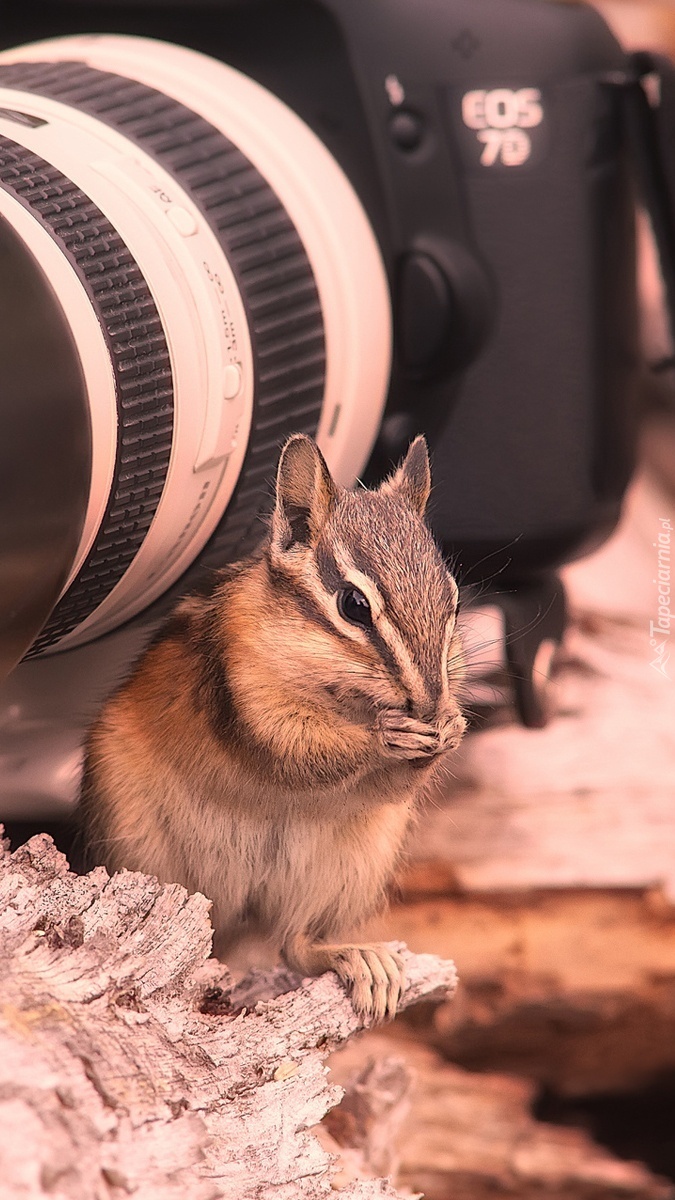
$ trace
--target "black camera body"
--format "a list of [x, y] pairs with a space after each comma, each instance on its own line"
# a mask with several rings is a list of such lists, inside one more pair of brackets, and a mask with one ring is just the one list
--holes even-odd
[[[86, 29], [138, 34], [180, 42], [220, 58], [261, 82], [302, 116], [342, 165], [364, 204], [380, 244], [390, 284], [395, 324], [395, 349], [387, 410], [369, 472], [373, 478], [403, 453], [412, 435], [425, 430], [434, 449], [435, 486], [432, 519], [438, 538], [476, 582], [500, 572], [513, 579], [558, 565], [598, 544], [614, 526], [632, 462], [631, 410], [638, 362], [635, 309], [634, 212], [621, 88], [616, 84], [627, 58], [599, 15], [589, 7], [536, 0], [427, 0], [420, 6], [397, 0], [272, 0], [162, 6], [129, 2], [86, 7]], [[22, 4], [4, 21], [4, 43], [81, 31], [84, 15], [78, 3]]]
[[387, 264], [395, 317], [395, 356], [388, 406], [370, 471], [376, 475], [402, 454], [412, 434], [425, 429], [434, 447], [433, 526], [444, 547], [478, 583], [502, 573], [500, 585], [558, 565], [601, 541], [615, 524], [632, 463], [632, 420], [637, 364], [633, 192], [629, 176], [627, 135], [617, 74], [626, 69], [626, 57], [596, 12], [587, 7], [516, 0], [454, 0], [412, 5], [405, 0], [330, 0], [318, 3], [223, 8], [222, 43], [210, 24], [209, 46], [266, 84], [302, 115], [342, 163], [367, 207]]
[[[372, 482], [402, 455], [413, 435], [426, 432], [433, 453], [434, 487], [430, 518], [435, 534], [463, 578], [486, 593], [499, 593], [512, 628], [529, 625], [530, 610], [542, 617], [521, 664], [526, 676], [542, 639], [562, 635], [563, 604], [553, 573], [560, 564], [595, 547], [615, 526], [632, 466], [634, 399], [639, 366], [634, 244], [635, 202], [625, 96], [629, 60], [601, 18], [590, 7], [536, 0], [368, 0], [249, 0], [161, 5], [135, 0], [87, 5], [10, 0], [3, 12], [2, 49], [33, 39], [101, 32], [158, 38], [210, 54], [248, 75], [284, 101], [313, 130], [345, 173], [365, 210], [383, 259], [393, 318], [393, 350], [386, 404], [364, 478]], [[21, 664], [5, 685], [5, 710], [20, 722], [8, 736], [14, 746], [22, 736], [40, 763], [24, 785], [9, 771], [8, 784], [43, 808], [51, 795], [68, 802], [77, 775], [77, 738], [92, 711], [178, 593], [194, 585], [204, 568], [222, 564], [232, 551], [217, 528], [193, 565], [153, 603], [123, 627], [87, 644]], [[0, 87], [30, 90], [21, 68], [0, 64]], [[261, 533], [254, 521], [236, 547], [240, 553]], [[535, 704], [522, 714], [536, 724], [542, 716]], [[59, 758], [72, 764], [54, 784]], [[269, 488], [260, 485], [260, 511], [269, 501]]]

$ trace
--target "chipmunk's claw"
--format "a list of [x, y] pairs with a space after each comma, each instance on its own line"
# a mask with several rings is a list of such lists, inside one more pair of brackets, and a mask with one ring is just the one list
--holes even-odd
[[410, 717], [406, 714], [393, 710], [380, 714], [378, 721], [378, 730], [386, 748], [402, 758], [411, 759], [434, 756], [440, 752], [441, 746], [440, 731], [437, 727]]
[[373, 1025], [395, 1016], [400, 998], [405, 988], [405, 969], [401, 956], [380, 944], [338, 946], [330, 948], [334, 953], [333, 969], [349, 991], [355, 1011], [362, 1017], [370, 1018]]
[[459, 712], [435, 725], [415, 719], [402, 712], [395, 710], [387, 710], [379, 715], [377, 725], [378, 731], [385, 747], [398, 757], [409, 760], [424, 759], [432, 759], [447, 750], [456, 748], [466, 727], [466, 722]]
[[349, 992], [354, 1009], [360, 1017], [370, 1018], [369, 1023], [374, 1024], [395, 1016], [401, 996], [405, 988], [405, 969], [402, 956], [383, 944], [329, 944], [313, 942], [304, 934], [297, 934], [289, 939], [282, 951], [282, 957], [292, 969], [316, 975], [333, 970]]

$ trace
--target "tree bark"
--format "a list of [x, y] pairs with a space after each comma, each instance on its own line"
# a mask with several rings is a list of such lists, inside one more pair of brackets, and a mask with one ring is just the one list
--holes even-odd
[[[342, 1089], [326, 1081], [325, 1057], [360, 1028], [361, 1024], [334, 974], [303, 981], [284, 971], [258, 972], [233, 988], [226, 968], [209, 957], [212, 934], [205, 897], [126, 870], [110, 878], [102, 867], [85, 876], [74, 876], [48, 836], [39, 835], [10, 855], [5, 844], [0, 859], [0, 1194], [4, 1198], [49, 1196], [61, 1200], [106, 1200], [132, 1194], [140, 1200], [297, 1199], [330, 1195], [334, 1160], [310, 1130], [340, 1098]], [[402, 1005], [451, 996], [455, 986], [454, 965], [430, 956], [413, 956], [403, 950], [409, 979]], [[343, 1194], [355, 1200], [399, 1195], [384, 1179], [352, 1182]]]

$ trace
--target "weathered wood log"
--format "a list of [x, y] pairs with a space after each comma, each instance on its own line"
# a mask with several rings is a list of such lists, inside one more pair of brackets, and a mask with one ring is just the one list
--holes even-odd
[[[208, 958], [212, 934], [205, 897], [126, 871], [109, 878], [102, 867], [83, 877], [73, 875], [47, 835], [38, 835], [11, 855], [5, 845], [0, 856], [0, 1193], [3, 1198], [48, 1196], [62, 1200], [100, 1200], [132, 1194], [140, 1200], [193, 1200], [323, 1197], [330, 1194], [333, 1160], [310, 1130], [339, 1099], [342, 1091], [326, 1080], [325, 1055], [361, 1028], [358, 1018], [334, 975], [302, 981], [285, 972], [261, 972], [233, 988], [226, 967]], [[403, 951], [409, 978], [403, 1004], [451, 996], [455, 985], [454, 965], [428, 956], [414, 956]], [[344, 1189], [347, 1197], [395, 1197], [398, 1193], [384, 1180], [363, 1180]]]
[[566, 570], [573, 620], [553, 681], [555, 716], [546, 730], [524, 730], [506, 712], [489, 727], [468, 736], [452, 764], [453, 779], [432, 801], [416, 832], [407, 872], [401, 878], [402, 901], [371, 931], [373, 937], [402, 936], [413, 949], [453, 956], [463, 981], [457, 1004], [434, 1012], [427, 1034], [447, 1055], [464, 1066], [520, 1072], [569, 1094], [633, 1089], [675, 1066], [675, 620], [656, 638], [649, 628], [658, 617], [658, 548], [675, 549], [674, 498], [644, 476], [632, 488], [621, 530], [594, 556]]
[[[334, 1146], [340, 1147], [343, 1163], [337, 1182], [357, 1178], [363, 1164], [390, 1172], [397, 1186], [423, 1192], [427, 1200], [491, 1200], [494, 1196], [555, 1200], [674, 1200], [675, 1184], [656, 1177], [639, 1163], [621, 1161], [591, 1141], [585, 1132], [536, 1121], [530, 1111], [536, 1090], [530, 1082], [501, 1075], [470, 1073], [447, 1063], [429, 1049], [406, 1040], [392, 1041], [380, 1033], [368, 1033], [331, 1057], [331, 1077], [346, 1086], [345, 1098], [323, 1121]], [[381, 1135], [384, 1128], [389, 1139], [383, 1151]]]

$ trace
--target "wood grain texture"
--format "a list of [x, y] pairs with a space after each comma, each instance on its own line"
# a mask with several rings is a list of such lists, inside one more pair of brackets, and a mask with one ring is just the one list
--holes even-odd
[[[47, 835], [39, 835], [11, 855], [5, 846], [0, 861], [0, 1194], [4, 1198], [50, 1196], [65, 1200], [99, 1200], [132, 1194], [140, 1200], [197, 1200], [319, 1197], [331, 1194], [332, 1159], [310, 1130], [341, 1097], [341, 1090], [326, 1080], [325, 1056], [348, 1039], [362, 1026], [334, 975], [302, 981], [283, 971], [260, 972], [233, 989], [226, 968], [209, 957], [212, 933], [207, 899], [137, 873], [121, 872], [110, 878], [102, 867], [83, 877], [74, 876]], [[430, 956], [413, 956], [404, 951], [409, 980], [403, 1003], [451, 996], [455, 985], [454, 965]], [[357, 1180], [343, 1193], [351, 1199], [398, 1195], [385, 1180]]]

